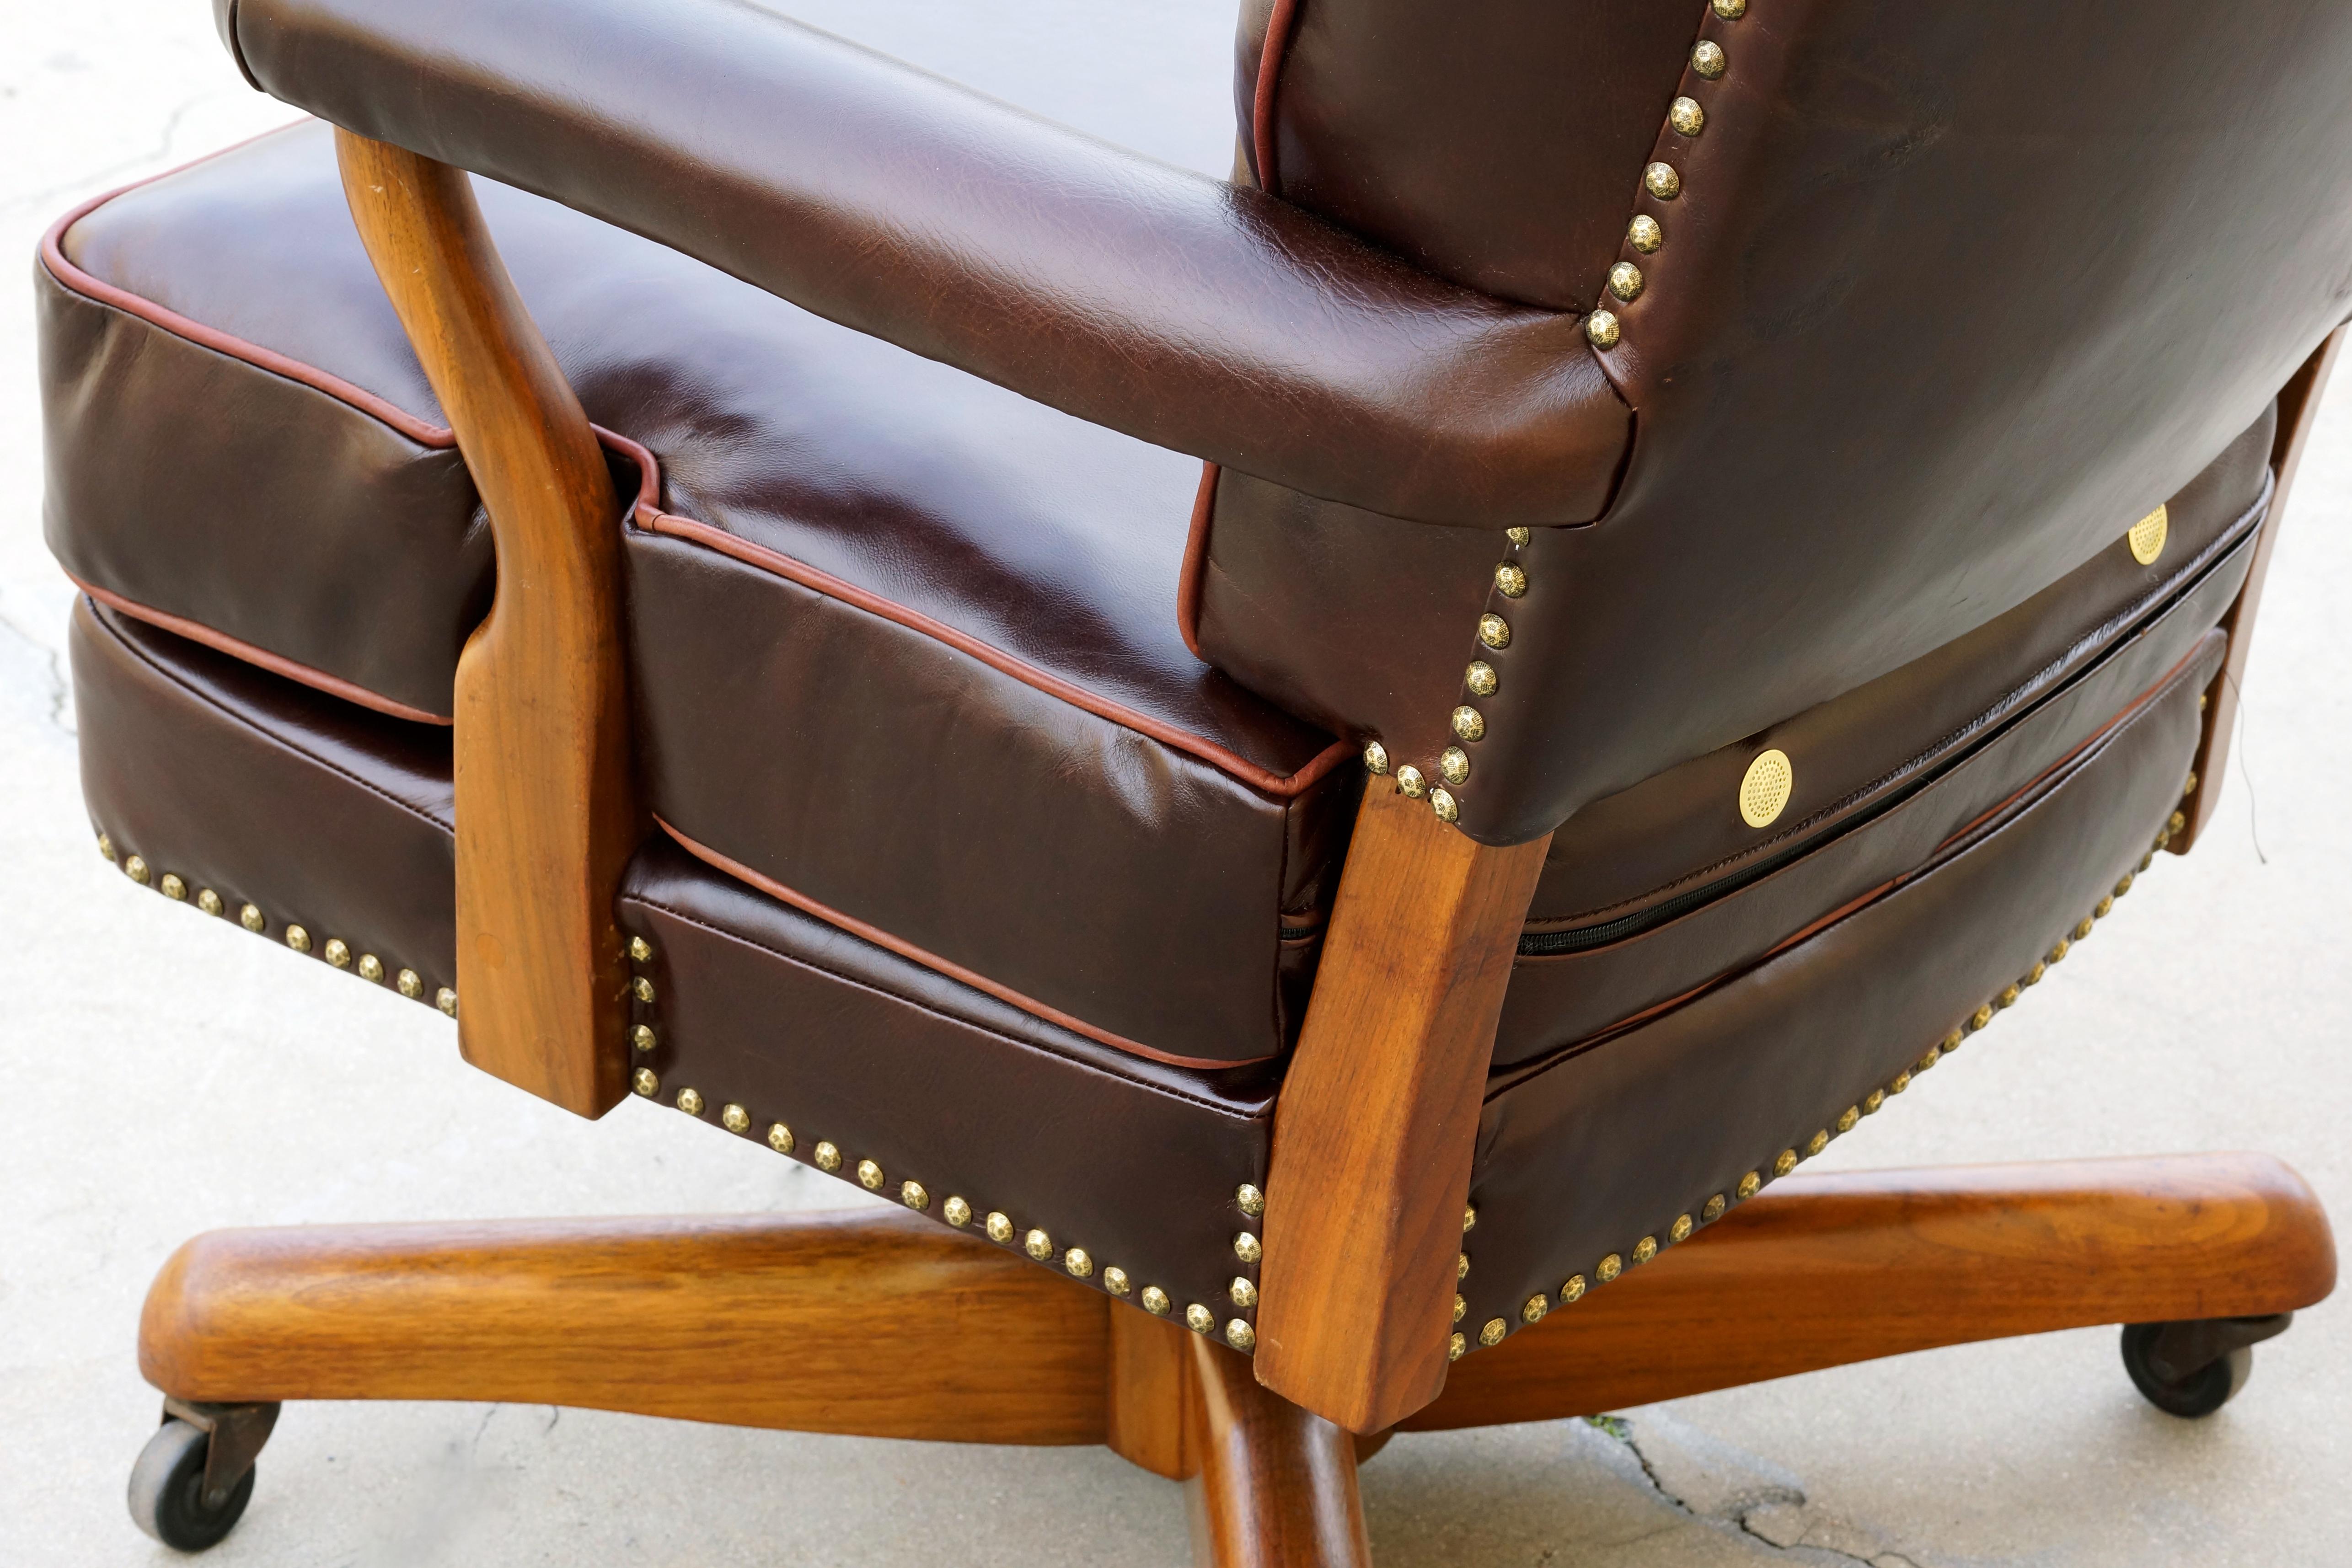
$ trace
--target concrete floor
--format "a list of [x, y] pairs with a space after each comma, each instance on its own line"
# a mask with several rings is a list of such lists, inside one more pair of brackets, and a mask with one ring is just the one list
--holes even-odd
[[[39, 543], [40, 462], [27, 290], [0, 298], [0, 1563], [33, 1568], [166, 1562], [124, 1517], [122, 1484], [156, 1408], [131, 1354], [139, 1300], [154, 1269], [182, 1238], [212, 1226], [365, 1219], [784, 1208], [843, 1204], [845, 1188], [634, 1101], [591, 1126], [462, 1068], [443, 1019], [126, 886], [89, 849], [59, 654], [69, 591]], [[2341, 1563], [2352, 1534], [2352, 1321], [2332, 1302], [2262, 1351], [2248, 1394], [2202, 1424], [2159, 1416], [2129, 1389], [2109, 1329], [1937, 1352], [1581, 1421], [1400, 1439], [1363, 1472], [1373, 1540], [1383, 1563], [2042, 1565]], [[2352, 392], [2338, 382], [2280, 543], [2219, 829], [2191, 860], [2165, 859], [2110, 922], [1979, 1045], [1832, 1148], [1830, 1166], [2251, 1147], [2278, 1151], [2352, 1214], [2345, 1051], [2351, 1030], [2352, 698], [2341, 606], [2352, 602]], [[1180, 1492], [1100, 1451], [1031, 1451], [754, 1433], [529, 1406], [322, 1405], [289, 1408], [266, 1456], [249, 1517], [211, 1560], [226, 1568], [323, 1564], [1181, 1563], [1186, 1549]], [[4, 0], [0, 22], [0, 251], [27, 259], [40, 229], [72, 200], [289, 118], [239, 83], [196, 0]], [[1231, 26], [1219, 4], [1117, 9], [1079, 0], [819, 1], [799, 12], [944, 69], [980, 37], [1077, 29], [1102, 69], [1035, 107], [1082, 124], [1116, 127], [1128, 88], [1221, 93]], [[1213, 169], [1226, 154], [1214, 145], [1151, 150]]]

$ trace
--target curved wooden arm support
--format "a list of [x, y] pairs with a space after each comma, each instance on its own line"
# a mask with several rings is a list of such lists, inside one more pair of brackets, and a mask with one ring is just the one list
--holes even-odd
[[499, 570], [494, 606], [462, 652], [456, 680], [457, 927], [461, 1049], [469, 1062], [582, 1115], [600, 1115], [625, 1094], [626, 967], [612, 907], [623, 868], [643, 826], [632, 780], [619, 597], [619, 501], [584, 413], [513, 289], [462, 171], [338, 130], [337, 147], [348, 202], [366, 248], [446, 415], [490, 517]]
[[1370, 778], [1347, 858], [1306, 1021], [1277, 1104], [1265, 1218], [1255, 1374], [1267, 1388], [1360, 1434], [1382, 1430], [1429, 1402], [1444, 1385], [1460, 1240], [1482, 1097], [1512, 956], [1550, 837], [1504, 849], [1485, 848], [1437, 820], [1425, 803], [1403, 798], [1387, 778]]

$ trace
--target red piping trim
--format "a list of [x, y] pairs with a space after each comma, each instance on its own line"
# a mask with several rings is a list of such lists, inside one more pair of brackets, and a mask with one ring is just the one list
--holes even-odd
[[1252, 119], [1253, 151], [1260, 189], [1269, 195], [1280, 195], [1280, 183], [1275, 159], [1275, 116], [1276, 84], [1281, 65], [1292, 33], [1298, 0], [1276, 0], [1270, 14], [1255, 86]]
[[1192, 756], [1276, 799], [1295, 798], [1335, 768], [1352, 750], [1344, 741], [1335, 741], [1298, 770], [1285, 777], [1244, 758], [1223, 746], [1173, 727], [1033, 666], [939, 621], [887, 600], [792, 558], [709, 524], [663, 512], [642, 504], [635, 516], [639, 528], [694, 543], [934, 639], [1061, 701]]
[[326, 694], [398, 719], [446, 727], [452, 725], [453, 719], [379, 695], [348, 681], [287, 658], [184, 618], [146, 606], [67, 573], [80, 591], [121, 614], [172, 632]]
[[1221, 468], [1213, 462], [1205, 462], [1188, 529], [1186, 545], [1180, 569], [1177, 626], [1188, 650], [1205, 662], [1198, 643], [1198, 624], [1208, 559], [1208, 534]]
[[1056, 1026], [1122, 1051], [1176, 1067], [1198, 1070], [1223, 1070], [1266, 1061], [1268, 1057], [1235, 1060], [1192, 1058], [1161, 1051], [1089, 1024], [806, 896], [692, 839], [656, 814], [656, 823], [686, 851], [715, 869], [825, 923]]

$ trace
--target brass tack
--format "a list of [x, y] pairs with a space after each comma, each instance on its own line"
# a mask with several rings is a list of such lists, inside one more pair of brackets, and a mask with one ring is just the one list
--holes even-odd
[[1685, 1213], [1677, 1217], [1669, 1228], [1668, 1237], [1669, 1243], [1679, 1243], [1686, 1239], [1696, 1227], [1692, 1215]]
[[1690, 57], [1693, 69], [1703, 78], [1713, 80], [1723, 77], [1727, 67], [1727, 57], [1722, 48], [1712, 41], [1703, 40], [1694, 47]]
[[1712, 8], [1715, 16], [1727, 20], [1735, 20], [1745, 15], [1748, 0], [1712, 0]]
[[1941, 1050], [1946, 1055], [1958, 1050], [1964, 1039], [1963, 1031], [1956, 1028], [1948, 1034], [1941, 1044]]
[[1798, 1152], [1792, 1147], [1782, 1150], [1775, 1159], [1773, 1168], [1776, 1176], [1784, 1176], [1793, 1170], [1799, 1162]]
[[254, 904], [248, 902], [242, 904], [239, 911], [239, 924], [249, 932], [257, 934], [263, 931], [266, 925], [266, 920], [262, 912]]
[[780, 1154], [790, 1155], [795, 1147], [794, 1134], [787, 1124], [778, 1122], [771, 1124], [767, 1132], [766, 1140], [770, 1146]]
[[210, 888], [200, 890], [195, 902], [200, 910], [208, 915], [219, 916], [224, 913], [224, 904], [217, 893]]
[[885, 1174], [877, 1163], [870, 1159], [861, 1159], [855, 1168], [855, 1173], [860, 1185], [869, 1190], [879, 1190], [885, 1182]]
[[1470, 764], [1466, 752], [1457, 746], [1447, 747], [1441, 755], [1439, 761], [1440, 771], [1449, 783], [1458, 785], [1466, 781], [1470, 772]]
[[632, 1084], [635, 1092], [649, 1099], [657, 1095], [659, 1089], [659, 1081], [656, 1074], [649, 1069], [640, 1068], [633, 1074]]
[[2093, 932], [2095, 928], [2094, 917], [2086, 916], [2074, 928], [2074, 940], [2078, 942], [2086, 939]]
[[834, 1173], [839, 1170], [843, 1162], [842, 1155], [837, 1146], [828, 1141], [820, 1141], [813, 1152], [813, 1158], [818, 1167], [829, 1173]]
[[749, 1131], [751, 1121], [748, 1112], [741, 1105], [730, 1103], [723, 1106], [720, 1118], [722, 1125], [730, 1132], [743, 1134]]
[[2200, 692], [2199, 698], [2199, 711], [2202, 713], [2208, 709], [2210, 699], [2210, 694]]
[[1980, 1007], [1971, 1017], [1970, 1021], [1976, 1030], [1980, 1030], [1988, 1027], [1994, 1017], [1994, 1010], [1989, 1004]]
[[1236, 1190], [1236, 1206], [1246, 1215], [1255, 1217], [1263, 1214], [1265, 1201], [1263, 1192], [1255, 1185], [1243, 1184]]
[[1633, 248], [1643, 254], [1654, 254], [1662, 246], [1664, 236], [1662, 228], [1655, 219], [1645, 214], [1633, 218], [1629, 225], [1627, 239]]
[[2199, 775], [2192, 769], [2187, 776], [2181, 795], [2185, 798], [2195, 795], [2200, 781]]
[[1229, 1298], [1236, 1309], [1248, 1310], [1255, 1307], [1258, 1301], [1258, 1291], [1255, 1283], [1245, 1277], [1236, 1276], [1230, 1281], [1228, 1291]]
[[1565, 1306], [1579, 1301], [1586, 1291], [1587, 1284], [1584, 1276], [1580, 1274], [1572, 1275], [1561, 1285], [1559, 1294], [1559, 1304]]
[[1460, 1322], [1466, 1313], [1466, 1300], [1458, 1292], [1454, 1294], [1452, 1321], [1456, 1323]]
[[1550, 1310], [1548, 1297], [1541, 1291], [1528, 1298], [1521, 1306], [1520, 1316], [1523, 1322], [1531, 1324], [1539, 1321]]
[[372, 983], [381, 983], [384, 977], [384, 967], [380, 958], [372, 954], [362, 954], [358, 961], [357, 971], [360, 977]]
[[1462, 1224], [1462, 1232], [1466, 1234], [1474, 1229], [1477, 1222], [1477, 1211], [1475, 1206], [1465, 1206]]
[[1009, 1218], [1001, 1212], [992, 1211], [987, 1215], [984, 1223], [985, 1232], [991, 1239], [1000, 1244], [1009, 1244], [1013, 1239], [1013, 1228]]
[[1908, 1070], [1898, 1072], [1886, 1085], [1886, 1092], [1893, 1096], [1906, 1092], [1911, 1082], [1912, 1075]]
[[1679, 173], [1672, 165], [1662, 162], [1654, 162], [1645, 168], [1643, 178], [1644, 186], [1651, 195], [1660, 200], [1673, 200], [1680, 193], [1682, 184]]
[[289, 948], [299, 953], [309, 953], [311, 948], [311, 940], [307, 929], [298, 924], [287, 926], [285, 933], [285, 942]]
[[2136, 872], [2143, 873], [2149, 869], [2153, 861], [2153, 852], [2143, 854], [2136, 868]]
[[1213, 1333], [1216, 1325], [1213, 1314], [1202, 1304], [1196, 1302], [1186, 1306], [1184, 1317], [1187, 1327], [1199, 1333], [1205, 1334]]
[[1885, 1090], [1874, 1089], [1869, 1094], [1865, 1095], [1862, 1103], [1863, 1111], [1865, 1115], [1874, 1114], [1884, 1105], [1885, 1095]]
[[1149, 1285], [1144, 1288], [1139, 1298], [1140, 1303], [1147, 1311], [1156, 1315], [1167, 1315], [1172, 1304], [1171, 1299], [1164, 1291], [1155, 1285]]
[[1505, 529], [1507, 538], [1514, 547], [1526, 547], [1531, 540], [1531, 530], [1525, 527], [1513, 527]]
[[1426, 798], [1427, 788], [1423, 776], [1417, 768], [1411, 765], [1406, 765], [1396, 769], [1395, 777], [1399, 792], [1410, 799], [1417, 800]]
[[2127, 894], [2136, 880], [2136, 873], [2126, 873], [2117, 883], [2112, 890], [2112, 897], [2119, 898]]
[[1447, 1358], [1449, 1362], [1458, 1361], [1466, 1353], [1467, 1343], [1465, 1336], [1461, 1333], [1457, 1332], [1451, 1334], [1448, 1341]]
[[1738, 1199], [1743, 1201], [1753, 1197], [1760, 1188], [1762, 1182], [1760, 1172], [1752, 1169], [1741, 1177], [1735, 1189]]
[[402, 996], [409, 999], [421, 999], [423, 990], [421, 977], [414, 969], [404, 967], [395, 976], [395, 990]]
[[972, 1218], [972, 1210], [968, 1201], [960, 1196], [950, 1196], [942, 1206], [942, 1218], [950, 1225], [960, 1228], [968, 1225]]
[[1499, 650], [1508, 647], [1511, 639], [1511, 629], [1503, 617], [1490, 612], [1481, 616], [1478, 625], [1478, 635], [1480, 642], [1489, 648]]
[[1942, 1049], [1938, 1046], [1930, 1049], [1914, 1066], [1912, 1070], [1915, 1074], [1923, 1073], [1935, 1066], [1940, 1059]]
[[1456, 1277], [1458, 1281], [1465, 1278], [1470, 1267], [1470, 1261], [1465, 1251], [1457, 1254], [1457, 1267]]
[[1441, 787], [1431, 789], [1429, 796], [1433, 813], [1439, 821], [1449, 823], [1456, 822], [1459, 818], [1459, 804], [1450, 791]]
[[703, 1098], [697, 1090], [690, 1087], [679, 1089], [676, 1097], [677, 1107], [689, 1115], [699, 1116], [704, 1107]]
[[1474, 661], [1465, 669], [1465, 685], [1472, 694], [1480, 696], [1491, 696], [1498, 688], [1498, 678], [1493, 667], [1484, 661]]
[[1255, 1341], [1255, 1329], [1248, 1322], [1239, 1319], [1229, 1320], [1225, 1326], [1224, 1336], [1229, 1346], [1240, 1353], [1248, 1354], [1254, 1351]]
[[1361, 756], [1365, 766], [1370, 774], [1385, 775], [1391, 770], [1389, 756], [1381, 743], [1376, 740], [1366, 743]]
[[1804, 1147], [1808, 1157], [1818, 1155], [1826, 1148], [1830, 1136], [1827, 1129], [1817, 1130]]
[[2032, 968], [2021, 977], [2021, 987], [2030, 987], [2039, 983], [2046, 976], [2047, 967], [2045, 962], [2037, 960]]
[[1055, 1248], [1050, 1235], [1041, 1228], [1032, 1228], [1026, 1232], [1023, 1239], [1023, 1247], [1027, 1255], [1036, 1261], [1044, 1262], [1053, 1256]]
[[341, 939], [330, 937], [322, 949], [322, 956], [333, 967], [340, 968], [348, 968], [352, 962], [351, 948]]
[[1633, 1250], [1633, 1261], [1636, 1266], [1645, 1264], [1655, 1257], [1659, 1244], [1654, 1237], [1645, 1235], [1638, 1240]]
[[927, 1189], [919, 1182], [909, 1180], [901, 1184], [899, 1195], [904, 1207], [919, 1211], [928, 1211], [931, 1199]]
[[2048, 964], [2055, 964], [2063, 960], [2071, 950], [2072, 944], [2069, 939], [2062, 937], [2045, 956], [2044, 962]]
[[1836, 1131], [1842, 1134], [1851, 1131], [1858, 1122], [1862, 1113], [1859, 1104], [1848, 1106], [1839, 1116], [1835, 1124]]
[[184, 901], [187, 894], [185, 883], [175, 873], [166, 873], [161, 879], [158, 886], [161, 893], [169, 899], [175, 901]]
[[98, 849], [103, 858], [111, 862], [117, 860], [118, 852], [110, 836], [101, 831], [97, 838]]
[[648, 962], [653, 956], [653, 949], [644, 937], [632, 936], [628, 946], [628, 953], [632, 960], [640, 963]]
[[1586, 318], [1585, 329], [1589, 341], [1598, 348], [1606, 349], [1615, 346], [1621, 340], [1621, 328], [1618, 319], [1612, 312], [1603, 309], [1596, 309]]
[[1668, 122], [1677, 133], [1686, 138], [1696, 137], [1704, 129], [1706, 118], [1703, 109], [1697, 101], [1686, 96], [1677, 96], [1669, 106]]
[[1488, 1321], [1480, 1330], [1478, 1337], [1482, 1345], [1491, 1347], [1500, 1343], [1507, 1332], [1507, 1327], [1503, 1319], [1498, 1317]]
[[1454, 734], [1465, 741], [1476, 742], [1486, 734], [1486, 721], [1477, 709], [1465, 705], [1455, 708], [1451, 716], [1451, 726]]
[[1111, 1295], [1123, 1298], [1129, 1294], [1132, 1287], [1129, 1277], [1124, 1270], [1116, 1266], [1109, 1266], [1103, 1270], [1102, 1281], [1104, 1289]]
[[1497, 565], [1495, 571], [1496, 589], [1508, 598], [1521, 598], [1528, 591], [1528, 580], [1525, 570], [1514, 562], [1506, 561]]
[[2000, 1007], [2005, 1009], [2015, 1005], [2021, 996], [2021, 988], [2013, 984], [2002, 991], [1997, 999]]
[[1244, 1264], [1255, 1264], [1261, 1260], [1262, 1248], [1259, 1239], [1254, 1234], [1244, 1231], [1235, 1234], [1233, 1239], [1233, 1249], [1237, 1258]]
[[2186, 830], [2187, 822], [2184, 813], [2175, 810], [2167, 821], [2167, 835], [2176, 835]]
[[1621, 301], [1631, 302], [1643, 292], [1645, 280], [1639, 267], [1630, 262], [1620, 261], [1612, 266], [1608, 276], [1608, 287], [1612, 296]]
[[1615, 1252], [1603, 1257], [1596, 1266], [1595, 1276], [1600, 1282], [1604, 1284], [1614, 1281], [1622, 1272], [1624, 1266], [1622, 1259]]
[[1718, 1192], [1707, 1199], [1701, 1211], [1701, 1222], [1710, 1224], [1719, 1218], [1727, 1207], [1727, 1197]]
[[123, 871], [134, 883], [143, 885], [149, 883], [151, 877], [150, 868], [142, 857], [133, 853], [121, 862]]
[[656, 1000], [656, 989], [651, 980], [644, 977], [638, 977], [633, 982], [632, 990], [636, 999], [641, 1003], [651, 1004]]
[[1066, 1271], [1075, 1278], [1090, 1278], [1094, 1273], [1095, 1264], [1089, 1253], [1083, 1249], [1073, 1247], [1064, 1253], [1063, 1263]]
[[458, 999], [457, 991], [453, 988], [444, 987], [437, 989], [436, 995], [436, 1006], [446, 1015], [454, 1019], [457, 1015]]
[[656, 1049], [658, 1040], [656, 1031], [648, 1025], [640, 1023], [632, 1027], [630, 1033], [631, 1043], [635, 1049], [640, 1051], [650, 1051]]

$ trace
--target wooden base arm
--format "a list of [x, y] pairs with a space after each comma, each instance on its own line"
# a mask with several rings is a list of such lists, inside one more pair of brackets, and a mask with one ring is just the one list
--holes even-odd
[[1093, 1444], [1106, 1440], [1107, 1301], [1016, 1258], [911, 1215], [857, 1211], [739, 1218], [660, 1218], [294, 1228], [213, 1232], [184, 1245], [154, 1281], [142, 1312], [139, 1364], [148, 1381], [176, 1398], [226, 1403], [367, 1398], [546, 1403], [801, 1431], [1024, 1444]]
[[2315, 1194], [2294, 1171], [2268, 1155], [2221, 1155], [1791, 1176], [1654, 1262], [1454, 1367], [1441, 1398], [1403, 1423], [1406, 1430], [1456, 1427], [1591, 1414], [1936, 1346], [2099, 1324], [2263, 1315], [2305, 1308], [2329, 1294], [2336, 1275], [2332, 1233]]

